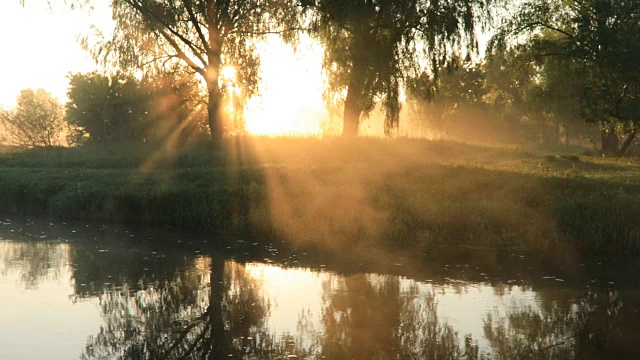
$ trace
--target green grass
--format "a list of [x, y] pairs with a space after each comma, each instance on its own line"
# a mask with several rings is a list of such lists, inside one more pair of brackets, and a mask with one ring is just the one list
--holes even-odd
[[343, 249], [356, 246], [367, 247], [371, 245], [424, 251], [442, 245], [490, 248], [520, 248], [533, 251], [567, 249], [596, 253], [637, 254], [640, 249], [640, 163], [635, 159], [608, 159], [581, 156], [579, 162], [559, 155], [580, 154], [578, 149], [570, 151], [483, 146], [440, 141], [363, 139], [344, 140], [242, 138], [229, 140], [224, 155], [213, 154], [203, 146], [186, 146], [177, 152], [141, 147], [87, 148], [15, 151], [6, 149], [0, 155], [0, 209], [7, 213], [48, 216], [93, 221], [131, 222], [243, 233], [256, 238], [283, 238], [295, 244]]

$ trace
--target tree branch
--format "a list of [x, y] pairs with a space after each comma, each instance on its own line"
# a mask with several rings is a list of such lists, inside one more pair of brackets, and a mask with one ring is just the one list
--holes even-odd
[[[200, 67], [192, 60], [187, 56], [174, 39], [168, 34], [167, 34], [165, 30], [159, 27], [158, 26], [157, 30], [174, 49], [176, 52], [177, 57], [185, 61], [189, 67], [190, 67], [199, 74], [205, 78], [206, 78], [206, 71], [204, 67]], [[207, 63], [203, 61], [203, 66]]]
[[[122, 0], [128, 4], [139, 12], [143, 17], [147, 17], [148, 19], [160, 24], [161, 26], [183, 42], [191, 51], [194, 56], [201, 62], [204, 67], [207, 63], [204, 59], [200, 53], [206, 52], [204, 49], [200, 48], [173, 28], [152, 11], [144, 7], [144, 6], [133, 0]], [[175, 40], [172, 42], [172, 47], [179, 46]], [[156, 25], [156, 29], [160, 30], [160, 26]], [[147, 16], [144, 16], [146, 12]], [[163, 35], [165, 38], [167, 37]]]
[[198, 34], [199, 38], [203, 45], [205, 52], [209, 52], [209, 45], [207, 40], [200, 26], [200, 23], [195, 15], [195, 14], [192, 7], [191, 8], [191, 3], [189, 4], [185, 4], [185, 7], [189, 15], [191, 22], [196, 30]]

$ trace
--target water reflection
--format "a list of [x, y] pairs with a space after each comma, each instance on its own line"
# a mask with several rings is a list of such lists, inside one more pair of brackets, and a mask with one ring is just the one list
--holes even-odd
[[0, 241], [0, 273], [3, 277], [7, 277], [10, 271], [18, 269], [20, 281], [24, 288], [29, 290], [38, 288], [38, 284], [43, 281], [50, 281], [58, 279], [61, 271], [66, 264], [68, 256], [69, 248], [66, 244], [42, 242], [4, 242]]
[[624, 359], [637, 358], [639, 353], [636, 340], [640, 334], [638, 311], [639, 298], [637, 293], [605, 291], [597, 292], [589, 291], [576, 297], [565, 294], [559, 296], [550, 292], [540, 297], [541, 301], [535, 306], [514, 303], [507, 311], [507, 317], [489, 313], [485, 322], [485, 336], [489, 341], [494, 352], [494, 358], [505, 359], [517, 358], [522, 359]]
[[323, 284], [324, 294], [323, 299], [322, 324], [323, 334], [318, 337], [318, 347], [323, 358], [342, 359], [454, 359], [462, 357], [473, 358], [478, 354], [477, 347], [469, 337], [462, 348], [459, 344], [458, 333], [447, 323], [439, 320], [437, 309], [437, 301], [433, 292], [421, 294], [417, 283], [411, 282], [402, 287], [399, 276], [357, 274], [346, 277], [331, 279]]
[[[640, 291], [632, 282], [622, 286], [597, 282], [565, 281], [555, 278], [535, 277], [518, 286], [501, 281], [485, 282], [455, 280], [419, 281], [436, 276], [427, 270], [407, 276], [374, 271], [339, 273], [329, 268], [322, 271], [287, 267], [277, 258], [261, 259], [276, 252], [271, 246], [261, 253], [255, 243], [243, 241], [238, 248], [226, 243], [209, 247], [186, 236], [168, 243], [134, 231], [109, 232], [105, 227], [77, 230], [61, 226], [48, 226], [46, 241], [39, 232], [28, 230], [9, 232], [6, 225], [0, 241], [0, 318], [12, 321], [0, 321], [0, 358], [165, 359], [277, 359], [288, 358], [321, 359], [555, 359], [638, 358], [640, 352], [634, 342], [640, 337]], [[35, 323], [28, 331], [16, 334], [17, 328]], [[450, 266], [432, 264], [444, 269]]]

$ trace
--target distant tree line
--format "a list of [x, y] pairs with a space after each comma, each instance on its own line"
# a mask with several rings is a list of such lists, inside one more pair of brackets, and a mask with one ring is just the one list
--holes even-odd
[[[502, 126], [514, 126], [531, 135], [530, 127], [537, 129], [534, 139], [555, 141], [562, 136], [567, 143], [588, 122], [601, 129], [598, 145], [603, 154], [617, 156], [623, 155], [635, 139], [640, 118], [640, 74], [634, 66], [640, 55], [640, 3], [636, 1], [604, 0], [529, 0], [516, 4], [499, 0], [290, 0], [273, 1], [200, 0], [111, 0], [116, 29], [112, 38], [86, 36], [82, 43], [98, 61], [118, 75], [78, 74], [71, 77], [70, 103], [67, 107], [69, 123], [76, 126], [79, 140], [88, 134], [92, 142], [105, 143], [118, 139], [142, 141], [172, 133], [188, 121], [180, 106], [193, 109], [195, 102], [206, 107], [206, 125], [214, 146], [218, 147], [224, 134], [233, 130], [225, 121], [224, 102], [228, 100], [228, 90], [221, 78], [224, 67], [233, 66], [237, 73], [234, 85], [242, 90], [243, 96], [234, 107], [241, 114], [243, 101], [257, 93], [260, 61], [255, 45], [268, 34], [277, 33], [287, 42], [296, 43], [303, 32], [324, 45], [323, 67], [328, 81], [325, 96], [326, 103], [341, 112], [343, 136], [357, 136], [361, 123], [377, 106], [384, 111], [384, 132], [391, 135], [398, 128], [403, 92], [415, 103], [429, 104], [431, 119], [446, 119], [474, 108], [494, 112]], [[169, 111], [173, 120], [157, 120], [164, 125], [148, 126], [160, 116], [147, 96], [165, 97], [174, 94], [176, 108]], [[472, 62], [478, 50], [478, 34], [490, 26], [494, 33], [484, 60]], [[198, 82], [204, 85], [202, 97], [195, 96]], [[73, 0], [72, 4], [90, 5], [91, 0]], [[142, 79], [127, 74], [143, 74]]]
[[109, 145], [125, 143], [134, 144], [175, 144], [194, 137], [202, 137], [205, 132], [206, 104], [195, 78], [187, 74], [183, 76], [146, 76], [141, 79], [121, 73], [107, 75], [94, 72], [85, 74], [79, 73], [69, 75], [68, 101], [65, 106], [43, 89], [33, 90], [23, 90], [18, 97], [15, 108], [8, 110], [0, 110], [0, 121], [6, 137], [5, 141], [15, 145], [31, 147], [48, 147], [66, 145], [82, 145], [86, 144]]

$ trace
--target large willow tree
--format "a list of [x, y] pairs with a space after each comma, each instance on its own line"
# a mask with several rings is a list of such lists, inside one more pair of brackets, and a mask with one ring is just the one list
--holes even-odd
[[94, 56], [104, 62], [121, 68], [140, 69], [146, 65], [176, 61], [188, 67], [205, 81], [208, 94], [208, 123], [212, 139], [216, 147], [220, 146], [224, 131], [222, 101], [225, 89], [221, 81], [221, 70], [226, 66], [233, 66], [236, 71], [236, 85], [242, 89], [245, 99], [257, 91], [259, 60], [256, 50], [256, 40], [270, 32], [280, 32], [289, 19], [296, 19], [295, 8], [288, 8], [286, 1], [262, 0], [112, 0], [111, 4], [115, 21], [115, 30], [112, 38], [91, 45]]
[[401, 107], [400, 91], [404, 79], [425, 70], [431, 72], [436, 71], [456, 53], [464, 51], [473, 52], [478, 48], [476, 38], [478, 25], [486, 24], [488, 4], [491, 0], [302, 0], [308, 9], [312, 9], [311, 32], [325, 47], [323, 64], [328, 77], [328, 98], [334, 98], [344, 94], [343, 136], [356, 136], [361, 118], [369, 114], [374, 108], [380, 100], [386, 112], [385, 128], [387, 132], [397, 126]]

